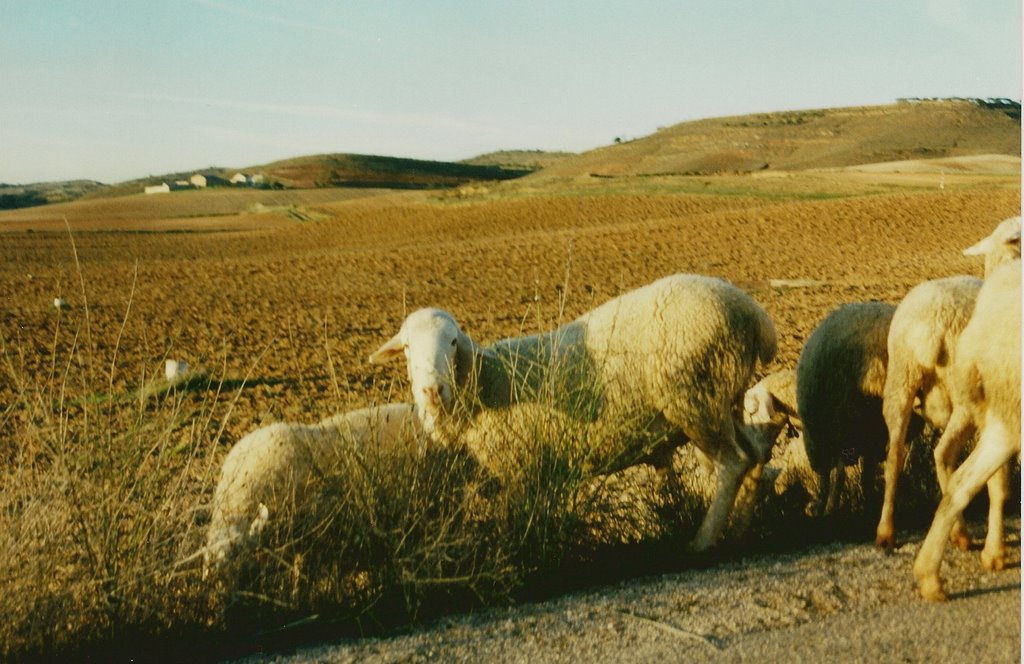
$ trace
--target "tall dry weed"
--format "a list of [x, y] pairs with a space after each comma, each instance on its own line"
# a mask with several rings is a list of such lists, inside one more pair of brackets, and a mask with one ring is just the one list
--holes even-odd
[[[60, 315], [45, 376], [26, 370], [26, 347], [11, 339], [0, 339], [0, 373], [17, 397], [0, 412], [0, 658], [57, 658], [80, 652], [132, 656], [163, 643], [165, 656], [207, 656], [314, 635], [373, 631], [471, 606], [498, 604], [566, 587], [586, 568], [600, 570], [586, 581], [619, 577], [646, 570], [687, 565], [682, 548], [696, 530], [714, 487], [714, 475], [688, 447], [675, 454], [672, 482], [638, 462], [667, 442], [651, 421], [629, 421], [616, 428], [590, 426], [601, 406], [596, 387], [542, 381], [529, 396], [534, 406], [487, 412], [477, 403], [461, 404], [480, 429], [421, 454], [385, 454], [372, 449], [339, 448], [335, 457], [293, 492], [313, 499], [287, 502], [256, 545], [213, 581], [202, 579], [201, 558], [211, 493], [229, 441], [224, 434], [247, 380], [223, 381], [204, 373], [171, 385], [153, 373], [164, 357], [127, 369], [119, 360], [120, 332], [110, 355], [100, 356], [90, 327], [87, 286], [79, 268], [82, 308]], [[744, 546], [791, 547], [814, 539], [821, 522], [811, 522], [802, 512], [814, 482], [785, 454], [778, 455], [776, 472], [765, 472], [750, 533], [731, 536]], [[918, 445], [901, 485], [901, 513], [910, 524], [926, 523], [935, 500], [932, 464]], [[534, 307], [523, 319], [522, 328], [550, 329], [561, 323], [571, 285], [567, 268], [565, 286], [550, 318]], [[855, 496], [846, 501], [839, 529], [857, 519], [873, 526], [873, 518]], [[299, 397], [312, 406], [320, 395], [299, 385]], [[653, 543], [660, 562], [645, 557]], [[788, 472], [797, 480], [779, 484], [778, 478]], [[131, 316], [132, 286], [123, 318]], [[557, 380], [580, 379], [568, 370]], [[334, 358], [325, 359], [334, 376]]]

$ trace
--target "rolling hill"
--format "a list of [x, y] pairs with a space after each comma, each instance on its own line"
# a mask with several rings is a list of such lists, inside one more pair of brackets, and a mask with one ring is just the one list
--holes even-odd
[[365, 187], [403, 189], [447, 188], [474, 181], [512, 179], [531, 173], [531, 168], [508, 168], [497, 165], [431, 161], [371, 155], [343, 154], [326, 154], [295, 158], [243, 169], [247, 172], [260, 172], [271, 180], [292, 188], [349, 187]]
[[502, 180], [520, 177], [536, 169], [513, 167], [492, 163], [469, 163], [430, 161], [395, 157], [338, 153], [304, 156], [241, 168], [208, 167], [191, 171], [151, 176], [99, 188], [89, 193], [89, 197], [98, 198], [128, 195], [141, 192], [145, 186], [188, 179], [194, 173], [210, 174], [226, 182], [237, 172], [263, 175], [265, 188], [286, 189], [348, 188], [417, 189], [438, 189], [455, 187], [468, 182]]
[[72, 181], [38, 183], [27, 185], [12, 185], [0, 183], [0, 210], [34, 206], [72, 201], [90, 193], [105, 188], [102, 183], [90, 180], [76, 180]]
[[983, 154], [1020, 155], [1020, 106], [994, 107], [968, 100], [937, 100], [933, 101], [905, 101], [890, 105], [767, 113], [686, 122], [662, 129], [649, 136], [589, 151], [550, 166], [532, 177], [616, 176], [741, 173], [770, 169], [785, 171], [845, 167], [882, 162], [970, 156]]
[[573, 157], [575, 153], [563, 152], [549, 152], [538, 150], [506, 150], [489, 153], [464, 160], [460, 163], [479, 165], [496, 166], [504, 168], [534, 171], [544, 169]]
[[7, 207], [20, 207], [87, 198], [104, 198], [138, 193], [147, 185], [186, 179], [197, 171], [227, 180], [238, 171], [263, 174], [266, 187], [296, 189], [338, 188], [423, 189], [453, 188], [469, 182], [507, 180], [526, 176], [530, 179], [670, 175], [701, 175], [857, 167], [873, 164], [997, 155], [1020, 157], [1020, 105], [1009, 100], [942, 100], [904, 100], [888, 105], [764, 113], [690, 121], [663, 128], [651, 135], [578, 154], [521, 150], [489, 153], [459, 162], [444, 162], [372, 155], [326, 154], [299, 157], [243, 168], [207, 168], [189, 172], [151, 176], [114, 185], [95, 183], [53, 183], [15, 187], [0, 184], [0, 196], [6, 196]]

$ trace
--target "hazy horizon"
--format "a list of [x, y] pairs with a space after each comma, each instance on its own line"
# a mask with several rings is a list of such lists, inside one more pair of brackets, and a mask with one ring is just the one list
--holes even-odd
[[498, 150], [583, 151], [689, 120], [761, 112], [894, 103], [900, 97], [1021, 97], [1020, 3], [1008, 1], [916, 0], [905, 2], [742, 2], [530, 3], [352, 3], [204, 0], [131, 6], [104, 0], [53, 5], [5, 2], [0, 37], [0, 182], [14, 184], [81, 179], [113, 183], [145, 176], [215, 166], [235, 169], [302, 155], [342, 152], [455, 161]]

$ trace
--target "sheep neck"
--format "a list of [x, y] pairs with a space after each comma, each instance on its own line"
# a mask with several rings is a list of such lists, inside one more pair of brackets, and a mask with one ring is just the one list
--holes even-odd
[[571, 323], [548, 332], [501, 340], [486, 349], [480, 367], [479, 384], [486, 387], [480, 394], [483, 405], [490, 407], [522, 402], [546, 402], [570, 413], [582, 398], [592, 400], [597, 391], [594, 371], [583, 343], [583, 327], [578, 323]]

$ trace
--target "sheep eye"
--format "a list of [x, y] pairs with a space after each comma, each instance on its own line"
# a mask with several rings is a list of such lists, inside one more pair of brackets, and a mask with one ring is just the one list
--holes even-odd
[[450, 345], [454, 347], [456, 344], [456, 339], [453, 338]]

